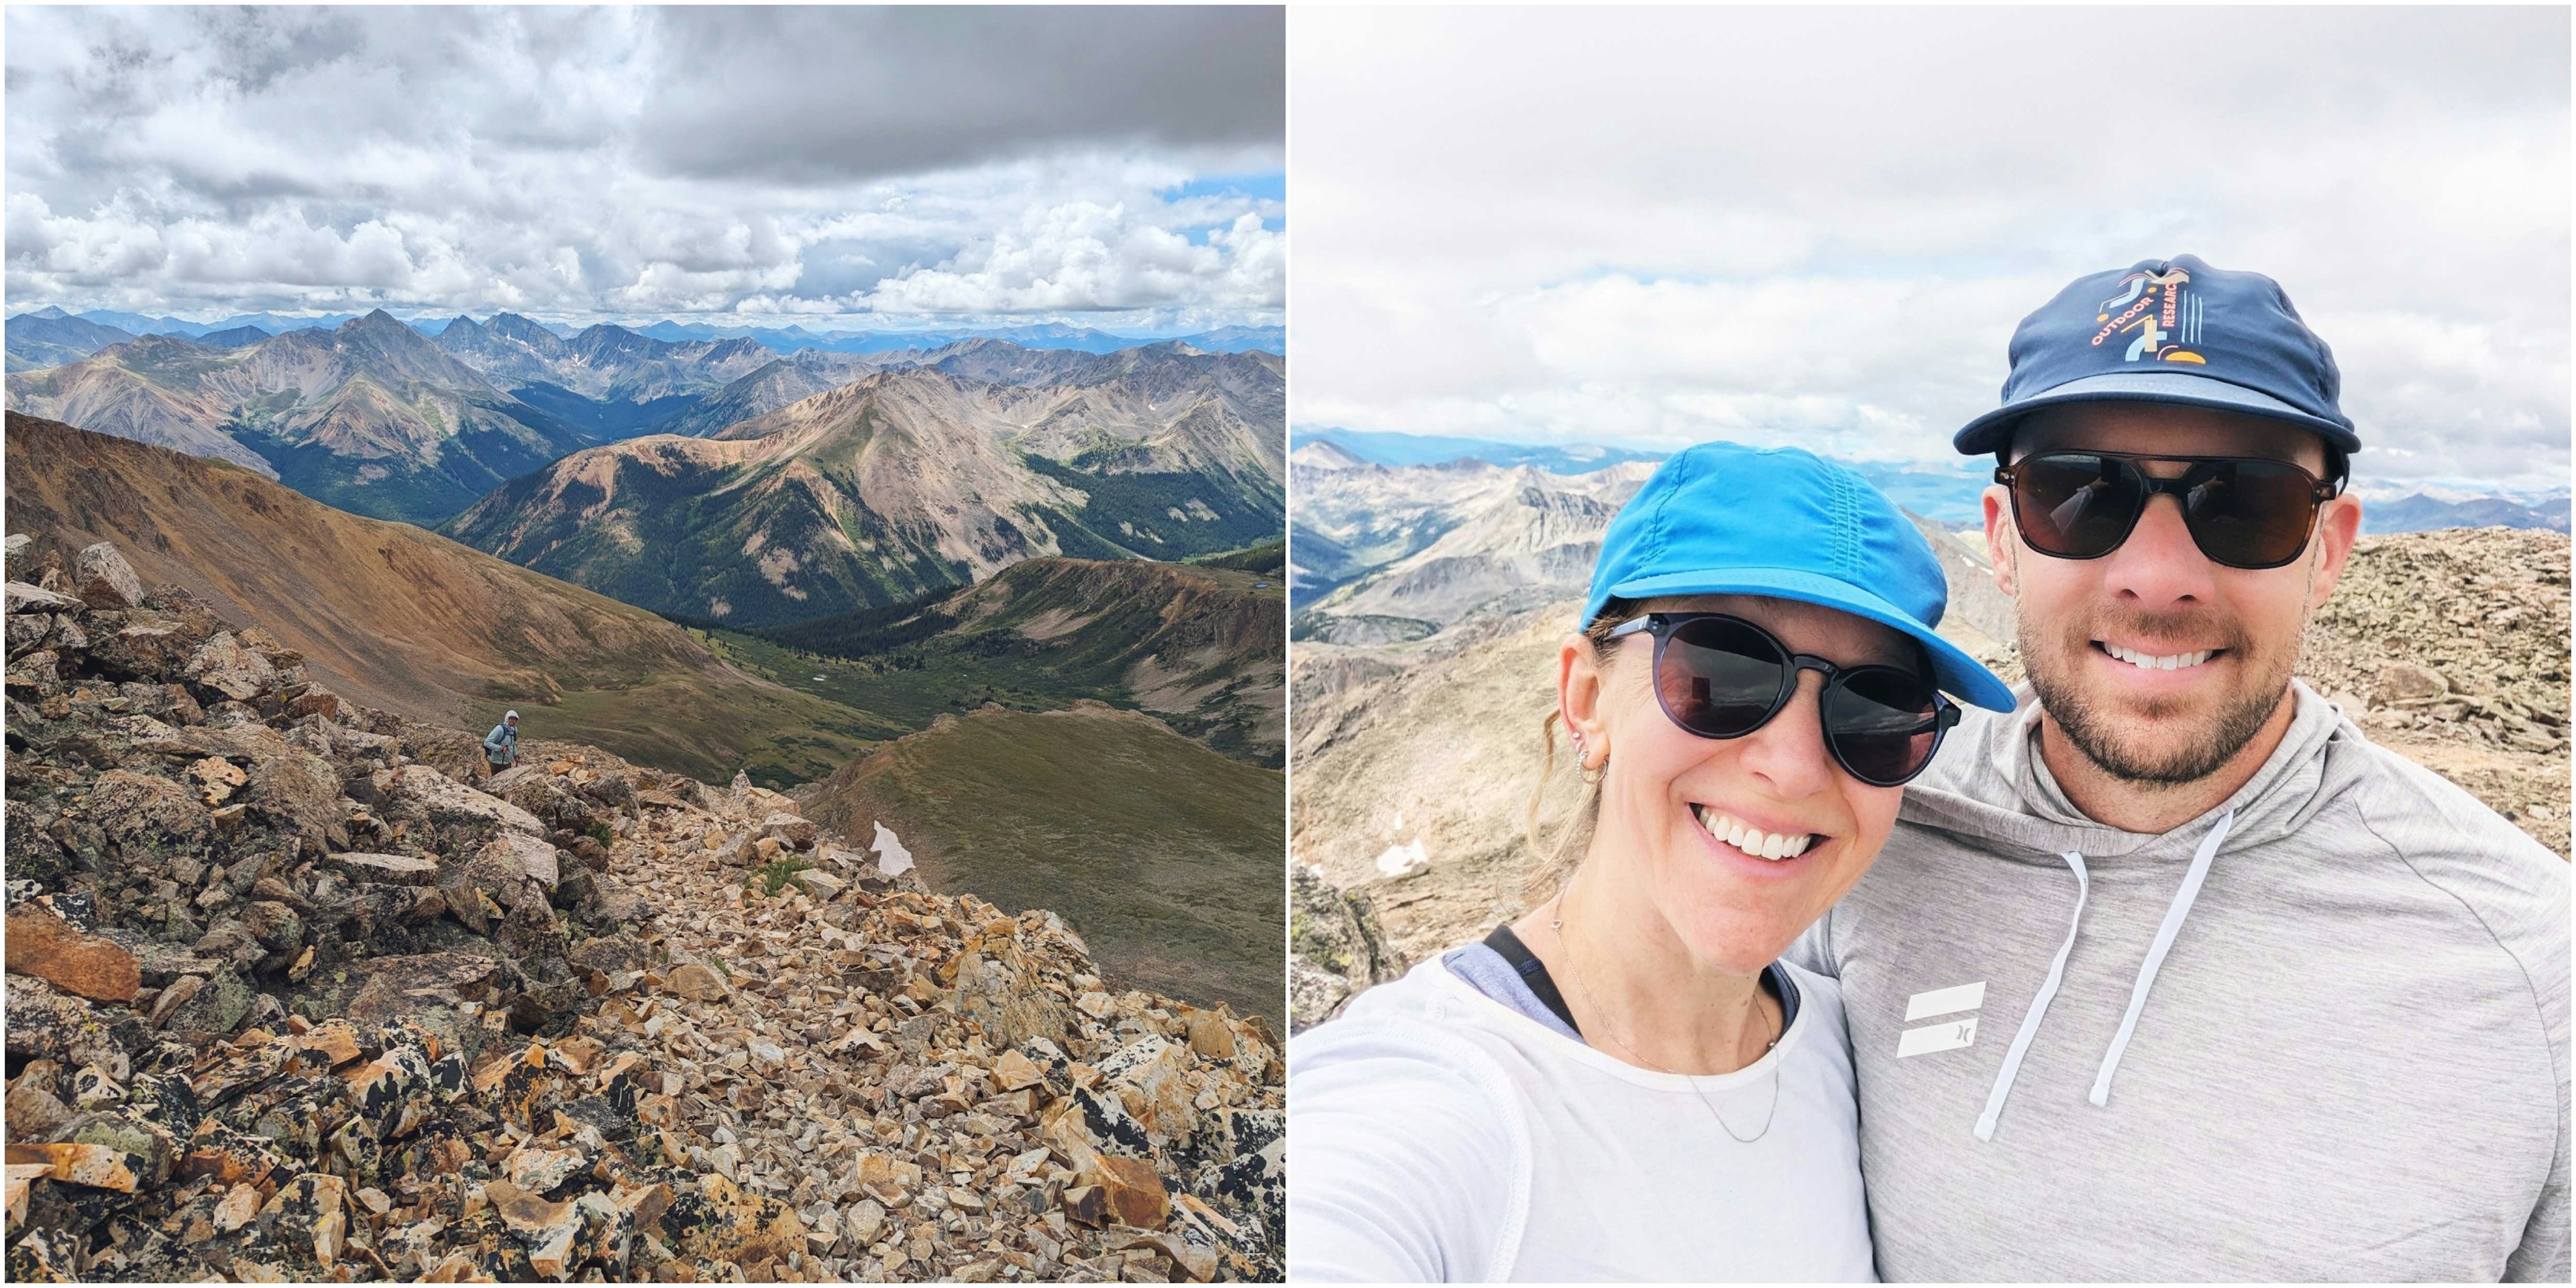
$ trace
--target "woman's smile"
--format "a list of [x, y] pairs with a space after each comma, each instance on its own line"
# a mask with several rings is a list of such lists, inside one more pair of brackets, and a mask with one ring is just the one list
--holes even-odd
[[1777, 863], [1802, 856], [1816, 843], [1827, 838], [1818, 833], [1790, 827], [1768, 827], [1737, 810], [1724, 810], [1709, 804], [1693, 802], [1690, 807], [1694, 820], [1712, 838], [1751, 858]]

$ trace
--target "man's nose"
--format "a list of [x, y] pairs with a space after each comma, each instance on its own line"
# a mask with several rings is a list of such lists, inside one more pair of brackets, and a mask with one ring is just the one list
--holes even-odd
[[2153, 611], [2210, 599], [2214, 590], [2215, 566], [2193, 541], [2185, 521], [2180, 499], [2166, 494], [2151, 495], [2126, 541], [2104, 559], [2105, 588], [2139, 608]]

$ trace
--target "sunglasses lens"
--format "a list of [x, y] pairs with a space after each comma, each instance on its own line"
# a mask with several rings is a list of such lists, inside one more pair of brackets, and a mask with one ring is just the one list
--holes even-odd
[[1842, 764], [1857, 778], [1877, 786], [1894, 786], [1913, 778], [1927, 766], [1940, 737], [1939, 713], [1933, 688], [1914, 676], [1888, 668], [1868, 668], [1848, 673], [1827, 693], [1823, 716], [1826, 734]]
[[2137, 473], [2125, 460], [2079, 453], [2052, 453], [2025, 459], [2014, 467], [2015, 516], [2024, 540], [2043, 554], [2066, 558], [2091, 558], [2111, 551], [2124, 540], [2140, 510], [2145, 491]]
[[1766, 721], [1779, 704], [1787, 668], [1786, 659], [1768, 639], [1743, 623], [1713, 618], [1688, 620], [1674, 629], [1661, 651], [1656, 679], [1663, 708], [1676, 725], [1707, 738], [1734, 738], [1750, 732]]
[[2277, 566], [2294, 559], [2306, 545], [2316, 513], [2315, 483], [2307, 474], [2285, 463], [2245, 461], [2206, 463], [2195, 467], [2188, 479], [2186, 521], [2195, 541], [2213, 561], [2230, 566], [2251, 568]]

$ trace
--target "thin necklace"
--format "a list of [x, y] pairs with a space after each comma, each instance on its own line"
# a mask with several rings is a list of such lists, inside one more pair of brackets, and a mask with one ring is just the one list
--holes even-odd
[[[1568, 971], [1588, 1008], [1604, 1020], [1603, 1032], [1634, 1061], [1659, 1073], [1685, 1078], [1704, 1108], [1730, 1138], [1748, 1145], [1765, 1137], [1776, 1116], [1780, 1086], [1780, 1062], [1774, 1061], [1771, 1103], [1762, 1126], [1751, 1138], [1736, 1134], [1700, 1086], [1696, 1077], [1669, 1070], [1642, 1055], [1616, 1032], [1609, 1012], [1598, 1004], [1585, 983], [1563, 930], [1565, 897], [1573, 884], [1569, 879], [1568, 890], [1559, 892], [1554, 901], [1556, 908], [1549, 925], [1563, 951]], [[1765, 1045], [1765, 1056], [1769, 1056], [1785, 1034], [1785, 1011], [1783, 1028]]]

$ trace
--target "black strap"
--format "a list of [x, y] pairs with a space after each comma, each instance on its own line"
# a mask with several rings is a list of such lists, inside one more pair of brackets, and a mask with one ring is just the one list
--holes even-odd
[[[1511, 965], [1534, 995], [1555, 1015], [1580, 1037], [1581, 1031], [1544, 964], [1532, 954], [1507, 923], [1496, 927], [1483, 942]], [[1801, 996], [1783, 968], [1776, 963], [1764, 969], [1760, 979], [1761, 985], [1782, 1008], [1782, 1034], [1796, 1020]]]
[[1483, 942], [1510, 964], [1537, 998], [1570, 1029], [1580, 1036], [1581, 1031], [1544, 964], [1532, 954], [1507, 923], [1496, 927]]

